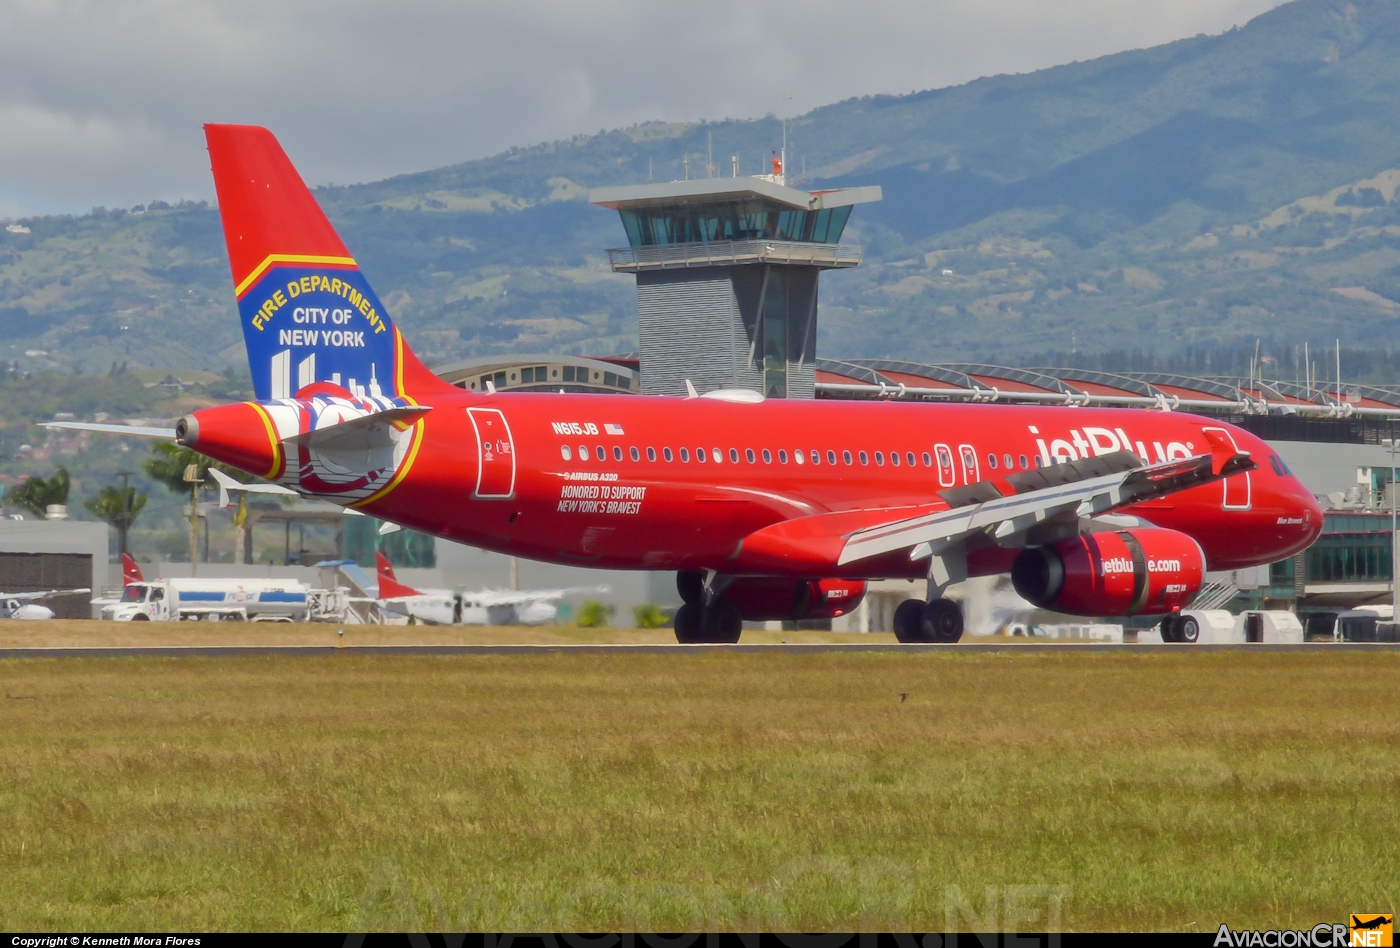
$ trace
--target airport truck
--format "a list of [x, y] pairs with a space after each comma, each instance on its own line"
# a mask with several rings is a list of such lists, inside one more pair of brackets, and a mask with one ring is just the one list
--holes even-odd
[[312, 590], [295, 579], [226, 579], [170, 578], [127, 583], [118, 602], [102, 607], [101, 618], [118, 621], [219, 621], [290, 622], [307, 620]]

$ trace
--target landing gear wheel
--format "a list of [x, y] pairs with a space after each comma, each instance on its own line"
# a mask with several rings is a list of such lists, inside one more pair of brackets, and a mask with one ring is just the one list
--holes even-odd
[[704, 588], [704, 573], [697, 570], [686, 570], [677, 572], [676, 582], [678, 592], [684, 603], [698, 605], [703, 602]]
[[1160, 632], [1163, 643], [1176, 643], [1184, 640], [1180, 637], [1179, 626], [1179, 618], [1174, 615], [1170, 615], [1163, 618], [1160, 624]]
[[909, 599], [901, 603], [896, 609], [893, 619], [894, 632], [899, 643], [906, 644], [925, 643], [930, 641], [924, 634], [922, 624], [924, 601], [917, 599]]
[[742, 630], [742, 618], [737, 606], [720, 599], [702, 611], [699, 624], [700, 642], [713, 644], [735, 644], [739, 641]]
[[951, 644], [959, 641], [963, 631], [963, 619], [961, 610], [957, 603], [947, 599], [935, 599], [925, 605], [922, 614], [922, 627], [927, 641], [942, 644]]
[[1200, 631], [1197, 619], [1191, 616], [1182, 616], [1177, 619], [1177, 636], [1176, 641], [1184, 643], [1196, 643], [1199, 638]]
[[700, 636], [700, 630], [701, 608], [697, 605], [688, 603], [683, 605], [677, 610], [674, 620], [674, 626], [677, 642], [681, 644], [695, 644], [701, 641]]

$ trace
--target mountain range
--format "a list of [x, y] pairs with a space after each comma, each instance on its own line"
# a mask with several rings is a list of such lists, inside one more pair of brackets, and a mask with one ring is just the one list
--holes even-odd
[[[1305, 344], [1389, 350], [1400, 309], [1400, 7], [1394, 0], [1294, 0], [1226, 33], [909, 95], [850, 98], [787, 121], [790, 169], [810, 188], [880, 183], [885, 200], [856, 208], [845, 238], [866, 248], [863, 266], [822, 278], [820, 356], [897, 357], [931, 361], [1013, 361], [1054, 354], [1254, 347], [1256, 339], [1284, 364]], [[633, 280], [609, 272], [604, 251], [625, 242], [616, 214], [587, 204], [587, 190], [597, 186], [761, 171], [784, 137], [784, 122], [771, 118], [693, 124], [651, 123], [514, 150], [488, 158], [362, 185], [318, 189], [317, 196], [414, 345], [429, 363], [510, 351], [620, 352], [635, 349], [636, 304]], [[97, 369], [122, 359], [134, 366], [221, 369], [244, 359], [216, 211], [203, 204], [152, 205], [16, 221], [0, 234], [0, 357], [26, 365]]]

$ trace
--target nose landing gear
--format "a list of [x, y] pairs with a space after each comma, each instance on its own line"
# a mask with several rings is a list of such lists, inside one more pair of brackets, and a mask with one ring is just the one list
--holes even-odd
[[953, 644], [960, 640], [963, 630], [963, 618], [959, 604], [951, 600], [940, 598], [926, 603], [918, 599], [905, 600], [896, 610], [893, 622], [897, 641], [906, 644]]

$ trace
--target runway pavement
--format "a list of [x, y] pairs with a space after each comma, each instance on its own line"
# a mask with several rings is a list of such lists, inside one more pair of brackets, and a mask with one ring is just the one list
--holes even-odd
[[1031, 643], [999, 642], [946, 645], [852, 644], [806, 644], [668, 645], [651, 644], [441, 645], [291, 646], [193, 646], [0, 648], [0, 659], [69, 658], [302, 656], [347, 655], [398, 656], [403, 655], [518, 655], [631, 653], [683, 656], [709, 652], [746, 653], [944, 653], [957, 654], [1077, 652], [1122, 652], [1149, 654], [1250, 650], [1269, 652], [1302, 652], [1348, 650], [1400, 650], [1400, 643], [1299, 643], [1207, 644]]

